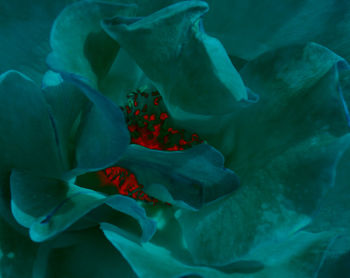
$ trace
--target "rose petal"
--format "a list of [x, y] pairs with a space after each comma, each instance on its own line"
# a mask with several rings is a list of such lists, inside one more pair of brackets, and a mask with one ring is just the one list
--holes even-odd
[[164, 201], [168, 201], [181, 206], [190, 207], [197, 209], [207, 204], [225, 196], [237, 189], [239, 182], [235, 174], [230, 170], [224, 168], [224, 160], [221, 154], [209, 145], [202, 144], [184, 151], [168, 152], [148, 149], [138, 145], [130, 145], [122, 159], [118, 161], [118, 165], [126, 168], [135, 174], [139, 182], [145, 186], [145, 191]]
[[248, 99], [247, 91], [239, 75], [230, 61], [223, 47], [218, 40], [207, 35], [201, 27], [200, 17], [209, 9], [204, 1], [187, 1], [175, 4], [143, 18], [130, 18], [118, 17], [108, 20], [104, 20], [102, 26], [135, 60], [148, 77], [154, 82], [161, 93], [172, 115], [176, 118], [181, 118], [182, 114], [186, 112], [201, 114], [222, 114], [230, 112], [234, 109], [238, 101]]
[[49, 112], [49, 107], [45, 101], [44, 96], [38, 87], [27, 77], [16, 71], [9, 71], [0, 75], [0, 131], [1, 135], [0, 140], [0, 150], [2, 154], [0, 164], [3, 170], [13, 168], [32, 171], [47, 176], [51, 175], [56, 176], [60, 175], [63, 169], [62, 160], [62, 154], [58, 152], [55, 130], [53, 126], [52, 116]]
[[19, 0], [15, 0], [2, 3], [1, 8], [0, 20], [1, 24], [0, 31], [0, 39], [1, 43], [0, 48], [0, 72], [7, 71], [13, 69], [17, 70], [28, 76], [39, 86], [43, 75], [47, 69], [45, 61], [46, 56], [49, 52], [49, 45], [48, 40], [50, 29], [54, 19], [64, 6], [71, 1], [67, 0], [63, 1], [58, 1], [50, 3], [46, 1], [38, 0], [34, 0], [30, 2], [23, 2]]
[[143, 232], [142, 234], [141, 241], [144, 242], [149, 241], [153, 236], [156, 231], [156, 222], [152, 220], [148, 219], [144, 209], [140, 207], [136, 201], [128, 197], [122, 196], [117, 196], [109, 199], [106, 203], [111, 207], [116, 210], [124, 213], [131, 216], [137, 220], [140, 225]]
[[[139, 223], [142, 233], [141, 241], [148, 241], [153, 235], [155, 231], [155, 222], [147, 218], [144, 209], [140, 207], [135, 200], [119, 195], [108, 197], [100, 193], [58, 180], [31, 175], [16, 171], [13, 171], [11, 175], [11, 206], [12, 212], [16, 220], [22, 225], [30, 229], [30, 235], [33, 241], [41, 242], [51, 238], [62, 232], [80, 219], [92, 210], [105, 203], [115, 210], [132, 217]], [[94, 219], [98, 223], [98, 219]]]
[[[248, 63], [240, 72], [245, 82], [252, 90], [260, 95], [260, 102], [254, 105], [240, 110], [228, 120], [220, 133], [207, 138], [208, 142], [220, 150], [224, 155], [230, 168], [238, 172], [240, 176], [246, 175], [253, 169], [259, 168], [292, 145], [322, 133], [329, 133], [336, 136], [340, 136], [348, 132], [348, 125], [346, 115], [340, 95], [339, 88], [339, 72], [345, 61], [327, 48], [313, 43], [304, 45], [287, 47], [263, 55], [255, 60]], [[228, 138], [233, 138], [230, 142]]]
[[98, 92], [89, 87], [81, 78], [70, 74], [66, 74], [62, 73], [62, 78], [77, 87], [94, 105], [87, 111], [83, 118], [80, 126], [76, 144], [76, 167], [73, 171], [73, 173], [90, 171], [103, 169], [118, 161], [121, 156], [125, 151], [130, 141], [130, 136], [125, 121], [124, 117], [120, 109]]
[[127, 95], [131, 93], [131, 92], [135, 92], [139, 89], [143, 90], [156, 90], [153, 84], [140, 68], [137, 64], [123, 48], [121, 48], [109, 71], [107, 76], [101, 81], [99, 86], [100, 90], [103, 94], [107, 96], [115, 103], [120, 106], [125, 106], [127, 99]]
[[30, 236], [33, 241], [40, 242], [48, 239], [63, 231], [91, 210], [104, 202], [105, 198], [102, 194], [54, 179], [44, 178], [15, 171], [13, 171], [11, 177], [11, 208], [16, 220], [23, 226], [30, 228]]
[[55, 20], [51, 33], [50, 43], [52, 50], [47, 59], [49, 66], [56, 71], [60, 71], [72, 73], [84, 76], [92, 87], [97, 88], [100, 80], [105, 77], [117, 54], [120, 46], [108, 36], [100, 27], [100, 22], [103, 18], [118, 15], [122, 16], [131, 15], [136, 5], [127, 5], [110, 2], [96, 1], [79, 1], [66, 7]]
[[140, 244], [123, 236], [123, 232], [114, 226], [106, 223], [102, 223], [101, 228], [106, 237], [121, 253], [128, 262], [136, 274], [141, 278], [159, 278], [165, 277], [174, 278], [186, 277], [188, 276], [193, 277], [214, 278], [232, 277], [232, 275], [228, 274], [206, 267], [188, 265], [174, 258], [169, 251], [152, 243], [148, 243]]
[[197, 262], [209, 264], [224, 264], [247, 254], [262, 244], [274, 244], [285, 241], [294, 233], [309, 224], [313, 216], [318, 210], [326, 194], [334, 185], [334, 181], [339, 160], [350, 143], [350, 134], [339, 138], [330, 138], [326, 136], [315, 139], [313, 138], [286, 151], [277, 156], [264, 166], [250, 173], [249, 177], [242, 178], [242, 188], [233, 195], [196, 213], [183, 210], [178, 218], [183, 230], [188, 247]]
[[230, 55], [239, 57], [248, 60], [254, 59], [265, 52], [277, 49], [281, 47], [298, 43], [306, 43], [312, 41], [322, 44], [338, 53], [348, 60], [350, 56], [349, 40], [347, 38], [349, 22], [349, 18], [345, 16], [349, 11], [350, 6], [348, 2], [334, 3], [328, 0], [294, 1], [285, 1], [282, 6], [279, 1], [275, 1], [265, 0], [257, 2], [253, 0], [243, 1], [234, 0], [229, 2], [213, 0], [207, 0], [211, 8], [206, 18], [205, 25], [209, 33], [219, 38], [228, 51]]

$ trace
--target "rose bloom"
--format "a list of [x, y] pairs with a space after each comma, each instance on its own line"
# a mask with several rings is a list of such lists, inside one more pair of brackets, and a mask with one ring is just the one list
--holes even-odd
[[347, 60], [350, 56], [349, 19], [350, 3], [326, 0], [294, 1], [199, 1], [63, 1], [51, 2], [36, 0], [27, 3], [23, 1], [4, 1], [0, 6], [0, 71], [0, 148], [1, 208], [0, 273], [3, 278], [104, 277], [178, 278], [275, 277], [321, 278], [350, 276], [350, 247], [349, 130], [350, 72]]

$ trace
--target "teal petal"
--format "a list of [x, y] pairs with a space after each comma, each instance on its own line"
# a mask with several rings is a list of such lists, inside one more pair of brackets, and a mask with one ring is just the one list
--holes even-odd
[[214, 38], [209, 36], [203, 31], [200, 19], [208, 9], [208, 5], [203, 1], [188, 1], [178, 3], [163, 9], [143, 18], [134, 18], [116, 17], [102, 22], [103, 29], [122, 46], [135, 60], [148, 77], [153, 81], [160, 92], [172, 116], [176, 118], [181, 118], [188, 113], [193, 114], [222, 114], [230, 112], [237, 106], [237, 102], [248, 98], [247, 91], [239, 75], [231, 63], [227, 54], [220, 42]]
[[127, 101], [127, 97], [131, 92], [135, 92], [139, 89], [144, 90], [156, 90], [153, 84], [137, 64], [123, 48], [121, 48], [109, 71], [107, 75], [100, 83], [100, 91], [115, 103], [119, 106], [124, 106]]
[[298, 277], [302, 278], [317, 277], [317, 270], [328, 247], [334, 237], [332, 233], [325, 232], [321, 233], [312, 233], [301, 231], [291, 235], [284, 241], [270, 242], [259, 246], [248, 255], [249, 258], [254, 259], [261, 259], [265, 262], [265, 267], [262, 271], [255, 274], [251, 277], [257, 278], [272, 277], [285, 277], [289, 278]]
[[[140, 238], [141, 241], [148, 241], [155, 234], [156, 223], [152, 220], [147, 218], [144, 209], [140, 207], [136, 201], [128, 197], [117, 195], [108, 197], [100, 193], [58, 180], [54, 179], [44, 178], [27, 174], [21, 172], [13, 171], [11, 175], [11, 209], [14, 216], [18, 223], [30, 229], [30, 236], [33, 241], [41, 242], [51, 238], [64, 231], [86, 215], [94, 209], [105, 203], [113, 209], [135, 219], [140, 226], [142, 234]], [[91, 224], [96, 226], [101, 219], [95, 218], [87, 218], [93, 220]]]
[[[58, 146], [62, 154], [65, 171], [68, 171], [76, 167], [75, 154], [75, 150], [79, 133], [79, 128], [86, 118], [88, 113], [87, 111], [91, 108], [91, 103], [78, 87], [68, 82], [64, 82], [60, 75], [52, 72], [47, 72], [43, 81], [43, 94], [47, 103], [49, 104], [51, 114], [52, 114], [58, 142]], [[104, 118], [100, 118], [101, 123], [104, 123]]]
[[45, 59], [50, 50], [48, 41], [51, 26], [54, 20], [57, 15], [65, 5], [71, 2], [70, 0], [51, 2], [36, 0], [29, 2], [24, 2], [20, 0], [3, 2], [1, 6], [0, 23], [1, 21], [0, 34], [0, 39], [1, 43], [0, 50], [0, 73], [13, 69], [21, 72], [28, 76], [39, 86], [43, 75], [47, 69]]
[[142, 230], [141, 242], [147, 242], [152, 238], [156, 231], [156, 222], [150, 219], [148, 219], [145, 210], [139, 206], [137, 202], [129, 197], [118, 195], [106, 201], [106, 204], [113, 208], [113, 209], [121, 212], [125, 214], [129, 215], [137, 220]]
[[[260, 96], [260, 102], [244, 109], [231, 116], [219, 133], [208, 138], [208, 142], [216, 147], [226, 156], [228, 168], [235, 169], [240, 176], [248, 175], [251, 170], [259, 168], [289, 147], [312, 137], [322, 134], [328, 134], [338, 137], [348, 132], [348, 123], [339, 90], [341, 83], [339, 79], [339, 72], [346, 63], [343, 59], [328, 49], [315, 43], [310, 43], [305, 45], [291, 46], [267, 53], [248, 63], [240, 72], [243, 79], [247, 85]], [[233, 138], [230, 143], [227, 138]]]
[[307, 228], [308, 231], [314, 232], [318, 232], [326, 230], [334, 232], [337, 236], [325, 255], [324, 264], [329, 267], [328, 262], [335, 262], [341, 259], [345, 254], [350, 252], [350, 224], [348, 220], [350, 216], [350, 205], [349, 203], [350, 189], [348, 185], [349, 175], [348, 167], [350, 159], [350, 149], [348, 149], [339, 162], [333, 187], [329, 190], [319, 206], [319, 208], [313, 219], [313, 221]]
[[185, 239], [190, 252], [198, 263], [213, 264], [224, 264], [250, 254], [260, 245], [274, 245], [286, 241], [295, 233], [310, 224], [322, 204], [323, 199], [334, 185], [339, 160], [347, 149], [350, 143], [350, 134], [339, 138], [326, 137], [312, 138], [283, 152], [261, 167], [251, 171], [249, 176], [242, 178], [241, 188], [233, 195], [217, 203], [204, 208], [196, 213], [182, 210], [178, 217], [183, 230]]
[[328, 0], [318, 0], [304, 1], [300, 0], [286, 1], [282, 4], [278, 1], [273, 1], [265, 0], [257, 2], [253, 0], [243, 1], [228, 1], [207, 0], [210, 6], [210, 11], [207, 16], [205, 24], [208, 33], [218, 37], [228, 51], [230, 55], [242, 58], [246, 60], [252, 60], [265, 52], [277, 49], [285, 46], [299, 43], [303, 44], [312, 41], [324, 45], [349, 60], [350, 56], [350, 52], [349, 41], [347, 36], [350, 24], [349, 19], [346, 15], [349, 11], [350, 7], [349, 2], [345, 1], [341, 1], [336, 3]]
[[107, 239], [120, 251], [123, 256], [129, 263], [135, 273], [141, 278], [160, 278], [167, 277], [171, 278], [190, 277], [217, 278], [232, 277], [232, 274], [228, 274], [206, 267], [187, 265], [180, 261], [175, 259], [169, 251], [152, 243], [148, 243], [140, 244], [123, 236], [123, 232], [114, 226], [106, 223], [102, 223], [101, 228]]
[[57, 180], [35, 176], [15, 171], [11, 173], [11, 206], [12, 212], [16, 220], [22, 225], [30, 229], [30, 236], [32, 240], [37, 242], [44, 241], [54, 236], [63, 231], [90, 211], [101, 204], [105, 201], [105, 196], [99, 193]]
[[202, 144], [186, 150], [173, 152], [161, 151], [148, 149], [138, 145], [130, 145], [124, 155], [118, 163], [118, 166], [125, 167], [135, 174], [139, 182], [145, 186], [145, 191], [152, 196], [171, 203], [184, 207], [197, 209], [206, 204], [210, 203], [231, 193], [237, 189], [239, 182], [237, 177], [231, 170], [224, 168], [224, 158], [220, 153], [208, 144]]
[[16, 71], [9, 71], [0, 75], [0, 109], [1, 113], [0, 120], [0, 132], [2, 135], [0, 138], [0, 151], [2, 154], [0, 164], [3, 170], [14, 168], [24, 170], [31, 171], [44, 176], [56, 176], [60, 174], [62, 170], [62, 154], [58, 151], [55, 132], [52, 115], [49, 112], [49, 107], [45, 101], [44, 96], [38, 87], [27, 77]]
[[[73, 75], [62, 73], [64, 80], [78, 88], [93, 104], [92, 108], [85, 112], [80, 123], [78, 135], [76, 139], [76, 167], [72, 173], [80, 173], [90, 171], [103, 169], [117, 162], [126, 149], [130, 141], [130, 137], [122, 111], [110, 101], [98, 92], [89, 87], [81, 78]], [[65, 101], [69, 101], [70, 95], [66, 94], [58, 95], [58, 99], [61, 97], [66, 97]], [[66, 116], [66, 114], [60, 114], [61, 118]]]
[[108, 36], [100, 27], [100, 21], [104, 18], [118, 15], [122, 16], [131, 15], [135, 5], [126, 5], [103, 1], [79, 1], [68, 6], [62, 11], [55, 21], [51, 32], [50, 43], [52, 50], [47, 59], [49, 66], [56, 71], [62, 71], [84, 76], [92, 87], [97, 88], [100, 80], [104, 78], [108, 72], [119, 50], [119, 45]]

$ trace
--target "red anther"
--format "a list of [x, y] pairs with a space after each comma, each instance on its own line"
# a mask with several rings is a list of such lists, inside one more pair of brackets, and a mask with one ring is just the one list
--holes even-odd
[[[191, 134], [186, 136], [186, 131], [182, 129], [178, 130], [171, 126], [171, 121], [166, 121], [170, 116], [161, 104], [162, 98], [157, 91], [150, 93], [154, 97], [148, 101], [146, 98], [149, 94], [137, 91], [136, 93], [129, 95], [129, 100], [136, 101], [137, 99], [139, 106], [143, 108], [138, 109], [131, 105], [126, 106], [127, 113], [126, 116], [129, 132], [132, 133], [131, 140], [131, 144], [138, 144], [147, 148], [160, 150], [173, 151], [177, 151], [186, 149], [203, 142], [197, 134]], [[189, 137], [192, 139], [185, 140]], [[147, 111], [153, 111], [148, 113]]]
[[169, 129], [168, 127], [168, 132], [172, 133], [170, 134], [176, 134], [180, 132], [178, 130], [174, 130], [174, 129], [170, 127]]
[[137, 127], [134, 125], [130, 125], [129, 124], [128, 129], [130, 132], [134, 132], [135, 131]]
[[167, 119], [169, 117], [167, 113], [164, 112], [160, 114], [160, 119], [163, 120]]
[[161, 97], [158, 97], [154, 99], [154, 105], [158, 106], [160, 101]]
[[181, 145], [185, 145], [189, 143], [184, 140], [185, 139], [180, 139], [179, 144]]
[[145, 104], [142, 109], [142, 113], [143, 111], [145, 113], [147, 110], [147, 104]]

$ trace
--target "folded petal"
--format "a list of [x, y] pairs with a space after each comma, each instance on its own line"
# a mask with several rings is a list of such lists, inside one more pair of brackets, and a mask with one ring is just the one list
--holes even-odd
[[125, 237], [120, 229], [112, 225], [106, 223], [102, 223], [101, 228], [107, 239], [120, 251], [123, 256], [129, 263], [135, 273], [141, 278], [160, 278], [167, 277], [171, 278], [192, 277], [215, 278], [232, 277], [232, 275], [213, 269], [203, 266], [192, 266], [175, 259], [169, 251], [152, 243], [148, 243], [140, 244], [132, 240]]
[[[129, 132], [127, 128], [123, 114], [119, 108], [101, 94], [90, 87], [79, 77], [69, 74], [62, 73], [62, 77], [69, 84], [73, 85], [73, 90], [62, 92], [62, 88], [58, 89], [53, 88], [50, 90], [56, 90], [52, 103], [56, 108], [58, 121], [66, 122], [69, 115], [64, 108], [70, 108], [71, 113], [75, 115], [79, 104], [71, 103], [72, 94], [78, 94], [74, 91], [74, 87], [89, 100], [93, 105], [89, 108], [85, 108], [84, 112], [81, 118], [78, 122], [78, 126], [76, 131], [75, 146], [75, 155], [76, 165], [71, 174], [82, 173], [88, 171], [99, 170], [105, 168], [118, 161], [121, 156], [125, 151], [130, 141]], [[62, 107], [63, 103], [67, 107]], [[73, 121], [68, 121], [71, 125]], [[77, 96], [79, 97], [81, 101], [81, 96]]]
[[99, 89], [102, 93], [108, 97], [115, 103], [120, 106], [124, 106], [126, 102], [128, 96], [131, 92], [135, 92], [140, 89], [146, 89], [155, 91], [154, 86], [150, 80], [140, 68], [135, 61], [123, 48], [121, 48], [109, 71], [107, 75], [100, 83]]
[[146, 214], [144, 209], [140, 207], [136, 201], [128, 197], [122, 196], [117, 195], [110, 199], [105, 203], [114, 209], [123, 213], [129, 215], [133, 217], [137, 220], [140, 225], [142, 230], [142, 234], [141, 241], [145, 242], [150, 240], [156, 231], [156, 222], [152, 220], [147, 218]]
[[130, 145], [124, 155], [118, 163], [118, 165], [130, 170], [135, 174], [139, 182], [145, 186], [145, 192], [159, 199], [178, 205], [197, 209], [207, 204], [225, 196], [237, 189], [239, 182], [237, 176], [230, 170], [224, 168], [224, 159], [222, 155], [212, 147], [206, 144], [201, 144], [184, 151], [179, 151], [173, 152], [153, 150], [137, 145]]
[[50, 238], [63, 231], [91, 210], [104, 202], [106, 198], [102, 194], [54, 179], [45, 178], [19, 172], [13, 171], [11, 175], [11, 206], [12, 212], [19, 223], [24, 226], [30, 228], [30, 235], [32, 240], [39, 242]]
[[338, 165], [333, 187], [328, 191], [326, 196], [325, 196], [320, 204], [316, 214], [313, 218], [313, 222], [307, 227], [307, 230], [313, 232], [318, 232], [326, 230], [334, 232], [337, 236], [329, 247], [325, 255], [324, 264], [326, 269], [331, 267], [332, 263], [337, 263], [338, 260], [341, 261], [349, 255], [345, 255], [350, 252], [350, 224], [348, 220], [350, 216], [350, 206], [349, 201], [350, 193], [350, 189], [348, 185], [349, 177], [350, 148], [348, 149], [340, 160]]
[[195, 213], [183, 210], [178, 218], [184, 232], [184, 236], [189, 249], [197, 262], [209, 264], [224, 264], [250, 253], [258, 246], [265, 244], [270, 244], [274, 245], [278, 242], [283, 242], [300, 229], [307, 226], [319, 209], [323, 199], [334, 185], [339, 160], [350, 143], [349, 134], [339, 138], [332, 138], [326, 137], [312, 138], [305, 142], [297, 145], [278, 155], [267, 164], [250, 172], [249, 176], [242, 177], [242, 187], [236, 193], [216, 204], [211, 205]]
[[230, 112], [234, 109], [238, 101], [248, 99], [247, 91], [239, 75], [231, 63], [225, 50], [218, 40], [209, 36], [203, 31], [200, 18], [208, 9], [208, 5], [203, 1], [188, 1], [177, 3], [143, 18], [134, 18], [116, 17], [102, 22], [103, 29], [122, 46], [135, 60], [148, 77], [154, 82], [164, 98], [165, 102], [171, 113], [176, 118], [181, 118], [185, 113], [208, 114], [222, 114]]
[[[43, 94], [47, 103], [49, 104], [51, 115], [52, 113], [54, 126], [56, 131], [58, 147], [62, 154], [65, 171], [68, 171], [74, 168], [76, 163], [75, 158], [75, 151], [79, 128], [79, 127], [84, 120], [88, 113], [86, 112], [91, 108], [92, 104], [80, 89], [76, 86], [68, 82], [64, 82], [61, 75], [49, 71], [45, 75], [43, 82]], [[100, 122], [104, 122], [102, 118]]]
[[230, 55], [239, 57], [250, 61], [265, 52], [289, 45], [299, 43], [304, 43], [312, 41], [322, 44], [338, 53], [348, 60], [350, 56], [349, 47], [349, 42], [347, 36], [349, 26], [349, 19], [346, 15], [348, 14], [350, 7], [348, 1], [335, 3], [328, 0], [314, 0], [304, 1], [300, 0], [292, 1], [284, 1], [283, 5], [278, 1], [273, 1], [265, 0], [257, 2], [253, 0], [245, 1], [234, 0], [228, 3], [225, 1], [207, 0], [211, 8], [205, 22], [205, 26], [209, 33], [219, 38], [228, 51]]
[[[55, 179], [45, 178], [24, 173], [23, 172], [13, 171], [11, 175], [11, 209], [14, 216], [18, 223], [30, 229], [30, 235], [33, 241], [40, 242], [51, 238], [63, 231], [79, 220], [89, 212], [105, 203], [115, 210], [133, 218], [139, 223], [142, 232], [141, 241], [147, 241], [154, 235], [156, 225], [154, 221], [147, 218], [144, 209], [140, 207], [136, 201], [127, 197], [118, 195], [108, 197], [100, 193]], [[95, 223], [99, 223], [100, 219], [94, 219]]]
[[79, 1], [68, 6], [62, 11], [55, 21], [51, 32], [50, 43], [52, 50], [47, 59], [49, 66], [56, 71], [62, 71], [76, 74], [84, 76], [92, 87], [97, 88], [99, 82], [108, 72], [119, 50], [119, 45], [106, 34], [100, 27], [100, 21], [104, 18], [118, 15], [123, 16], [130, 15], [135, 8], [135, 5], [127, 5], [103, 1]]
[[[230, 118], [220, 133], [207, 139], [209, 143], [219, 149], [225, 155], [230, 169], [235, 169], [241, 176], [249, 173], [252, 168], [260, 168], [277, 154], [282, 152], [289, 147], [319, 134], [330, 134], [334, 136], [340, 136], [348, 132], [348, 121], [346, 117], [348, 111], [344, 107], [346, 100], [342, 101], [342, 94], [347, 95], [347, 91], [340, 93], [341, 83], [339, 76], [340, 71], [346, 72], [342, 67], [347, 65], [343, 59], [328, 49], [315, 43], [311, 43], [304, 45], [292, 46], [267, 53], [247, 64], [240, 72], [243, 79], [247, 85], [260, 96], [260, 102], [240, 110]], [[230, 145], [227, 138], [233, 138]]]
[[44, 96], [38, 87], [29, 78], [18, 72], [14, 71], [4, 72], [0, 77], [0, 149], [2, 156], [0, 160], [0, 164], [3, 170], [14, 168], [18, 169], [31, 171], [42, 174], [44, 176], [56, 176], [60, 174], [62, 170], [62, 156], [57, 147], [57, 138], [53, 124], [53, 118], [49, 111], [49, 107], [45, 101]]

